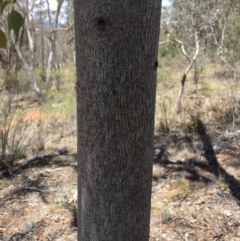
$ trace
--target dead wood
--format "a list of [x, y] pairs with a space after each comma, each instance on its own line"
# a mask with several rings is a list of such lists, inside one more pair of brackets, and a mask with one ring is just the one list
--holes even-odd
[[1, 172], [0, 173], [0, 174], [4, 174], [8, 173], [9, 175], [13, 177], [17, 175], [15, 173], [21, 169], [25, 168], [31, 164], [37, 161], [42, 160], [43, 160], [55, 157], [61, 155], [65, 155], [68, 151], [66, 146], [63, 146], [56, 151], [45, 154], [39, 155], [37, 155], [25, 161], [19, 165], [15, 167], [11, 167], [8, 163], [2, 160], [1, 161], [6, 168], [7, 169]]
[[38, 188], [33, 186], [28, 186], [30, 187], [27, 186], [23, 186], [25, 187], [21, 187], [16, 190], [15, 191], [15, 192], [19, 192], [25, 190], [35, 191], [43, 193], [47, 193], [56, 192], [56, 190], [46, 190]]
[[16, 175], [15, 173], [14, 175], [13, 169], [14, 168], [5, 161], [4, 160], [0, 160], [0, 163], [4, 164], [2, 165], [8, 170], [6, 170], [8, 174], [12, 177], [15, 177]]
[[184, 43], [177, 39], [175, 39], [176, 42], [181, 45], [181, 49], [183, 54], [184, 54], [187, 59], [189, 63], [184, 72], [183, 76], [181, 80], [181, 85], [178, 96], [176, 104], [175, 109], [176, 114], [180, 113], [179, 112], [181, 101], [184, 90], [185, 83], [187, 78], [187, 76], [193, 65], [194, 65], [199, 54], [200, 44], [200, 42], [198, 38], [198, 32], [195, 32], [195, 53], [191, 60], [185, 49], [184, 44]]

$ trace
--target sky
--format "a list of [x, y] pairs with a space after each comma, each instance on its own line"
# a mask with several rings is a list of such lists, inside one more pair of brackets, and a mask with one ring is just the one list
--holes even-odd
[[[51, 9], [56, 10], [57, 6], [57, 1], [55, 0], [51, 0], [49, 1]], [[162, 0], [162, 5], [165, 6], [169, 6], [171, 4], [172, 0]]]
[[52, 10], [56, 10], [57, 8], [57, 1], [55, 0], [50, 0], [49, 3], [50, 7]]
[[[56, 10], [57, 8], [57, 0], [49, 0], [50, 7], [52, 10]], [[162, 4], [163, 6], [167, 6], [171, 5], [172, 0], [162, 0]], [[65, 19], [63, 15], [61, 20], [60, 18], [60, 22], [63, 23], [65, 22]]]
[[170, 5], [172, 1], [170, 0], [162, 0], [162, 5], [165, 6], [169, 6]]

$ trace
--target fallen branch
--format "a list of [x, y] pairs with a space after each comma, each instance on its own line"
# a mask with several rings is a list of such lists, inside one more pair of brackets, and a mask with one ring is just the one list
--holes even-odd
[[23, 187], [21, 187], [16, 190], [15, 191], [15, 192], [19, 192], [23, 190], [38, 191], [36, 192], [47, 193], [56, 192], [56, 190], [45, 190], [32, 186], [33, 187], [29, 186], [31, 187], [25, 186]]
[[43, 160], [47, 158], [57, 157], [55, 156], [57, 156], [66, 154], [68, 151], [66, 146], [62, 146], [64, 147], [59, 148], [57, 151], [41, 155], [37, 155], [27, 160], [18, 166], [13, 169], [15, 172], [26, 167], [27, 166], [32, 163], [39, 160]]
[[152, 193], [153, 193], [159, 190], [163, 187], [165, 183], [160, 183], [162, 184], [152, 187]]
[[16, 172], [21, 169], [25, 168], [32, 163], [39, 160], [44, 160], [47, 158], [52, 158], [61, 155], [65, 155], [68, 151], [66, 146], [60, 147], [57, 151], [48, 153], [47, 154], [37, 155], [25, 161], [19, 165], [15, 167], [11, 167], [8, 163], [2, 160], [0, 160], [0, 164], [1, 162], [6, 168], [7, 169], [1, 172], [0, 171], [0, 175], [2, 175], [8, 173], [11, 177], [15, 177], [16, 176]]

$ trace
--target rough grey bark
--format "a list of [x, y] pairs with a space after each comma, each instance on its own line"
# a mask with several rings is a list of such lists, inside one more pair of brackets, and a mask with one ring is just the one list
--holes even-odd
[[147, 241], [149, 237], [150, 206], [151, 200], [152, 149], [154, 128], [154, 118], [156, 83], [157, 57], [160, 19], [161, 1], [157, 0], [123, 0], [119, 1], [101, 0], [74, 0], [75, 18], [76, 50], [77, 79], [76, 83], [78, 127], [78, 241]]

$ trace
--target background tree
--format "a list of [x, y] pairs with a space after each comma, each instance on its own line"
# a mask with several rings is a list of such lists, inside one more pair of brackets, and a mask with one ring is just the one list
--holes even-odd
[[[196, 63], [197, 59], [203, 59], [210, 53], [214, 53], [214, 56], [221, 59], [233, 73], [234, 79], [236, 74], [235, 68], [232, 60], [237, 58], [233, 56], [234, 51], [231, 51], [229, 47], [232, 45], [229, 43], [235, 40], [231, 37], [233, 32], [228, 23], [231, 19], [236, 17], [236, 13], [239, 8], [238, 4], [234, 1], [220, 1], [216, 2], [211, 0], [205, 1], [200, 1], [196, 0], [192, 1], [186, 0], [174, 0], [171, 7], [171, 12], [168, 8], [165, 11], [166, 20], [164, 21], [162, 26], [167, 35], [164, 40], [159, 43], [162, 44], [171, 44], [181, 49], [182, 54], [186, 57], [187, 64], [185, 65], [181, 81], [181, 85], [177, 99], [175, 109], [176, 113], [179, 113], [182, 95], [183, 95], [184, 87], [188, 74], [194, 65], [195, 67], [195, 75], [196, 91], [197, 89], [197, 65]], [[232, 23], [230, 26], [234, 26]]]
[[132, 240], [145, 241], [149, 240], [149, 232], [152, 162], [152, 149], [154, 129], [154, 118], [156, 83], [156, 72], [158, 64], [158, 42], [160, 18], [161, 1], [139, 0], [110, 2], [106, 0], [96, 1], [97, 0], [80, 1], [74, 0], [75, 18], [76, 52], [77, 79], [76, 86], [77, 95], [78, 153], [78, 240], [128, 241]]
[[55, 59], [55, 65], [58, 73], [56, 76], [57, 79], [56, 82], [57, 89], [59, 89], [60, 81], [60, 69], [58, 57], [56, 49], [57, 31], [58, 26], [59, 22], [59, 17], [60, 13], [64, 0], [59, 0], [57, 6], [57, 8], [54, 21], [52, 25], [52, 21], [51, 14], [50, 12], [49, 1], [47, 0], [48, 10], [49, 23], [52, 28], [49, 38], [50, 43], [49, 46], [49, 50], [48, 63], [46, 77], [46, 84], [48, 89], [50, 83], [50, 79], [51, 71], [53, 63], [53, 59]]

